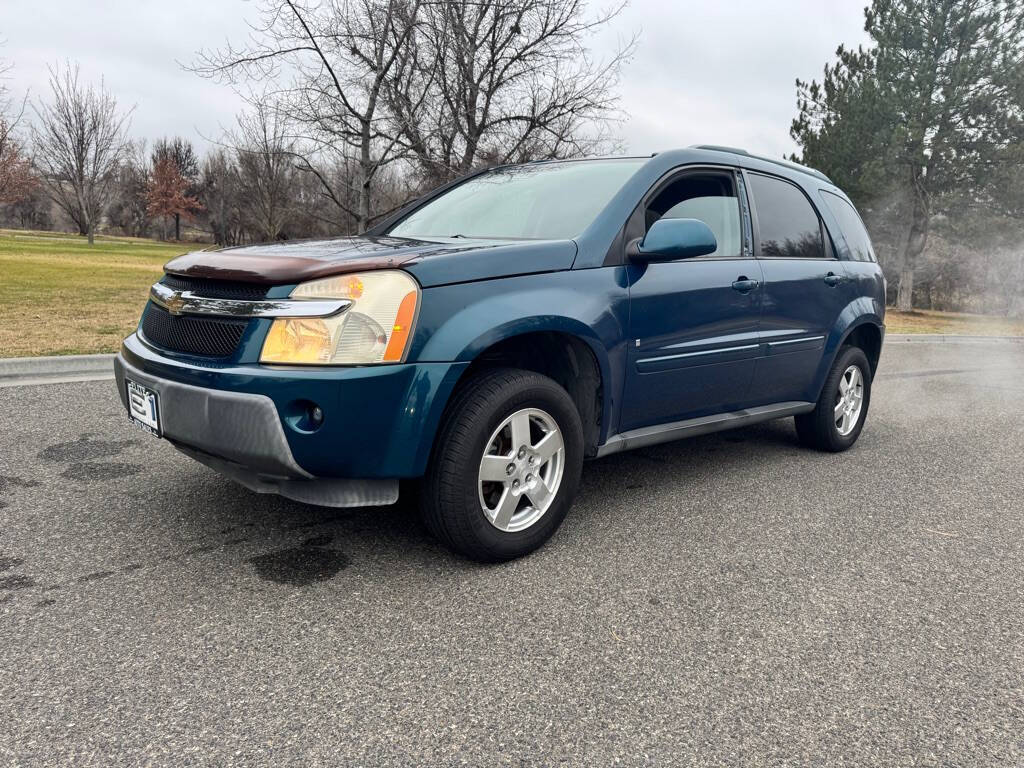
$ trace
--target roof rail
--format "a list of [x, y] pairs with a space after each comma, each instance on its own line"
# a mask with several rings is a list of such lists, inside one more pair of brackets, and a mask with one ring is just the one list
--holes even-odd
[[696, 149], [725, 152], [748, 156], [752, 156], [749, 151], [744, 149], [721, 145], [703, 144], [698, 145], [691, 145], [690, 149]]
[[779, 159], [760, 155], [755, 155], [744, 149], [717, 145], [701, 144], [703, 145], [692, 145], [691, 148], [712, 151], [727, 152], [749, 157], [771, 163], [796, 171], [802, 172], [820, 179], [830, 184], [833, 183], [826, 174], [816, 169], [798, 163], [783, 159]]

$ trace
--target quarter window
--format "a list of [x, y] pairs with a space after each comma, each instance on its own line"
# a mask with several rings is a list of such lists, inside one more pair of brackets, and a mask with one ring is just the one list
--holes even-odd
[[850, 251], [851, 260], [874, 262], [875, 258], [869, 236], [860, 217], [852, 205], [839, 196], [825, 190], [821, 190], [821, 194], [824, 201], [836, 218]]
[[773, 178], [756, 174], [749, 175], [759, 231], [760, 253], [761, 257], [790, 258], [824, 258], [824, 247], [820, 222], [814, 209], [802, 191], [793, 184]]

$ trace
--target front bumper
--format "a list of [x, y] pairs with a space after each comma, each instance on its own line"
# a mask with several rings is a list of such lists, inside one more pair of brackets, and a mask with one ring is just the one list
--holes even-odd
[[[125, 376], [159, 393], [163, 435], [185, 453], [257, 491], [277, 493], [312, 503], [340, 506], [392, 503], [397, 497], [397, 478], [423, 475], [443, 408], [465, 364], [432, 363], [340, 368], [270, 366], [255, 364], [219, 364], [158, 352], [133, 334], [125, 341], [114, 365], [120, 398], [127, 409]], [[314, 429], [300, 417], [309, 403], [320, 405], [324, 414], [323, 423]]]

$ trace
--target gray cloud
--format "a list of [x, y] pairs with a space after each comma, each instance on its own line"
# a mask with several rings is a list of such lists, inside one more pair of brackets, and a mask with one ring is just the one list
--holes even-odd
[[[620, 129], [628, 152], [644, 153], [701, 142], [733, 145], [776, 156], [793, 150], [787, 131], [795, 110], [794, 78], [817, 77], [839, 43], [863, 43], [862, 0], [810, 0], [707, 2], [660, 0], [633, 0], [631, 7], [593, 41], [597, 57], [634, 32], [640, 32], [640, 47], [622, 77], [622, 106], [629, 116]], [[47, 65], [68, 59], [80, 62], [85, 77], [98, 80], [102, 76], [124, 106], [135, 106], [132, 134], [149, 138], [178, 134], [201, 140], [202, 136], [216, 138], [244, 105], [229, 88], [200, 79], [177, 64], [191, 61], [197, 49], [240, 40], [249, 32], [244, 20], [254, 18], [254, 4], [240, 0], [52, 0], [30, 3], [7, 1], [0, 36], [7, 41], [0, 54], [16, 64], [11, 86], [40, 96], [47, 91]]]

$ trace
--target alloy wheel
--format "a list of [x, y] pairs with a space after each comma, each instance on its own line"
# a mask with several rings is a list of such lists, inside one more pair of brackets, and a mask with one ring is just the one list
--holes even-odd
[[858, 365], [850, 365], [840, 378], [834, 411], [835, 426], [840, 436], [844, 437], [850, 434], [856, 426], [860, 419], [863, 407], [864, 387], [863, 375]]
[[554, 419], [545, 410], [526, 408], [515, 412], [506, 418], [491, 435], [480, 462], [478, 474], [478, 494], [483, 514], [493, 526], [504, 532], [518, 532], [531, 527], [547, 512], [558, 493], [565, 466], [565, 449], [561, 433]]

